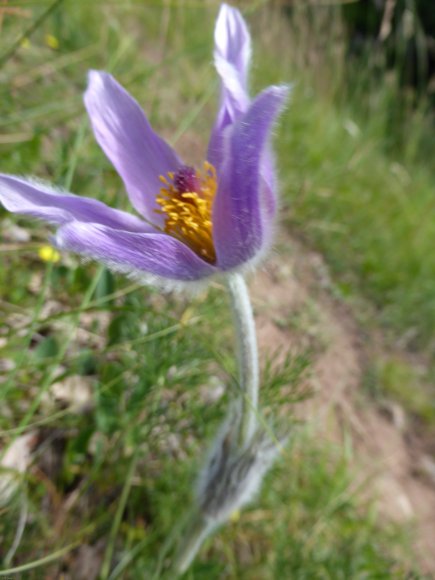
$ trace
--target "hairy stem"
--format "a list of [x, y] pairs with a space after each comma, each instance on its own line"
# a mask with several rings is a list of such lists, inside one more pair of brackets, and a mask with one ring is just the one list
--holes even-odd
[[[244, 278], [239, 274], [233, 274], [227, 277], [227, 286], [230, 296], [237, 341], [237, 351], [239, 363], [239, 377], [241, 413], [238, 417], [237, 444], [242, 448], [250, 444], [255, 433], [257, 424], [257, 417], [259, 378], [258, 357], [254, 318], [247, 288]], [[218, 526], [218, 520], [213, 521], [213, 519], [205, 516], [200, 506], [193, 515], [174, 560], [173, 567], [174, 572], [179, 575], [186, 571], [194, 559], [203, 542], [213, 531]], [[225, 481], [225, 475], [224, 471], [218, 475]], [[220, 519], [219, 523], [224, 523]], [[222, 506], [224, 510], [224, 501]]]
[[227, 278], [227, 286], [229, 291], [238, 346], [239, 372], [239, 381], [241, 393], [242, 416], [239, 439], [241, 446], [248, 442], [255, 432], [257, 415], [259, 380], [258, 353], [254, 319], [247, 286], [243, 276], [239, 274], [233, 274]]
[[179, 548], [173, 564], [173, 570], [177, 575], [181, 575], [187, 570], [194, 559], [203, 542], [211, 532], [212, 525], [198, 512], [195, 512], [192, 517], [188, 528], [185, 532], [183, 541]]

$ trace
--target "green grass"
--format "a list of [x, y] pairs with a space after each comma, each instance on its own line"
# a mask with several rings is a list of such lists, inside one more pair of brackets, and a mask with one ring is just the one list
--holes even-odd
[[371, 119], [366, 120], [351, 111], [335, 110], [300, 90], [283, 130], [282, 151], [292, 151], [291, 162], [283, 170], [285, 188], [289, 193], [290, 223], [325, 253], [331, 266], [344, 288], [352, 288], [364, 295], [378, 308], [383, 322], [391, 325], [399, 336], [407, 335], [407, 344], [427, 348], [433, 355], [432, 339], [435, 316], [435, 297], [434, 293], [435, 267], [430, 255], [435, 239], [433, 188], [434, 178], [430, 171], [429, 158], [406, 161], [405, 152], [387, 155], [381, 128], [370, 127]]
[[[285, 40], [275, 41], [271, 32], [268, 51], [263, 52], [259, 61], [257, 77], [262, 80], [285, 79], [291, 76], [295, 81], [292, 103], [280, 126], [279, 135], [282, 187], [287, 208], [288, 226], [324, 253], [344, 295], [354, 292], [367, 298], [376, 307], [380, 321], [395, 332], [395, 336], [409, 347], [434, 355], [433, 329], [435, 325], [435, 262], [430, 258], [435, 241], [434, 165], [433, 112], [423, 98], [417, 101], [410, 88], [400, 87], [394, 71], [387, 71], [379, 65], [383, 55], [371, 52], [367, 59], [356, 60], [346, 54], [345, 36], [336, 17], [337, 9], [321, 11], [307, 8], [310, 23], [303, 27], [297, 18]], [[312, 66], [300, 62], [304, 53], [311, 55]], [[276, 39], [283, 24], [274, 22]], [[272, 60], [270, 55], [278, 50], [281, 56]]]
[[[102, 578], [164, 578], [167, 561], [177, 543], [199, 461], [224, 415], [234, 370], [228, 307], [220, 287], [196, 298], [163, 296], [155, 290], [141, 288], [94, 265], [83, 266], [74, 255], [48, 266], [38, 258], [37, 249], [49, 236], [49, 227], [13, 218], [31, 233], [30, 241], [17, 243], [3, 220], [0, 331], [0, 358], [7, 362], [8, 374], [1, 386], [0, 435], [5, 447], [23, 432], [37, 429], [42, 443], [35, 456], [36, 469], [28, 471], [14, 500], [0, 509], [0, 553], [3, 569], [25, 566], [26, 579], [57, 573], [79, 561], [78, 543], [94, 548]], [[213, 20], [216, 12], [193, 2], [179, 9], [180, 3], [84, 3], [66, 1], [34, 30], [29, 46], [22, 46], [1, 65], [1, 171], [36, 175], [81, 194], [96, 197], [116, 207], [128, 207], [120, 180], [97, 147], [89, 129], [81, 99], [88, 68], [108, 69], [137, 97], [155, 126], [193, 162], [201, 161], [215, 113], [217, 86], [211, 62]], [[337, 108], [331, 96], [316, 95], [295, 56], [277, 61], [278, 42], [288, 43], [288, 36], [269, 38], [260, 20], [269, 17], [267, 12], [252, 13], [257, 64], [253, 71], [255, 85], [298, 79], [292, 104], [278, 133], [283, 194], [291, 207], [289, 222], [326, 252], [343, 285], [362, 288], [399, 332], [416, 327], [415, 338], [427, 345], [433, 306], [430, 286], [433, 269], [429, 260], [419, 261], [431, 241], [429, 174], [417, 155], [419, 144], [394, 160], [385, 150], [385, 125], [364, 124], [350, 106]], [[246, 513], [207, 542], [187, 578], [418, 578], [405, 534], [380, 522], [372, 504], [359, 493], [365, 482], [355, 480], [351, 451], [318, 442], [316, 434], [296, 428], [289, 417], [293, 442], [265, 483], [263, 495]], [[266, 367], [262, 395], [268, 417], [276, 416], [282, 400], [281, 385], [291, 385], [294, 402], [303, 397], [303, 378], [311, 363], [304, 353], [291, 353], [281, 368]], [[92, 404], [81, 413], [63, 407], [47, 397], [53, 382], [79, 376], [92, 390]], [[28, 4], [29, 17], [9, 16], [3, 21], [2, 46], [5, 54], [49, 5]], [[13, 556], [7, 557], [27, 497], [26, 527]], [[224, 383], [228, 394], [212, 405], [206, 398]], [[47, 47], [46, 33], [59, 39], [59, 49]], [[412, 252], [403, 236], [414, 234]], [[297, 317], [287, 323], [299, 325]]]
[[284, 221], [291, 231], [324, 255], [332, 273], [337, 296], [355, 303], [356, 316], [367, 330], [381, 329], [389, 348], [410, 350], [421, 356], [417, 368], [409, 361], [397, 364], [410, 368], [405, 381], [401, 373], [392, 373], [384, 380], [381, 362], [374, 361], [370, 374], [376, 366], [377, 392], [396, 399], [420, 421], [432, 423], [434, 390], [433, 386], [435, 307], [435, 264], [430, 256], [435, 243], [434, 196], [435, 175], [433, 161], [435, 154], [433, 135], [434, 114], [430, 106], [430, 95], [417, 98], [410, 87], [400, 87], [398, 71], [384, 68], [385, 55], [373, 47], [358, 59], [350, 55], [344, 30], [336, 8], [302, 8], [293, 11], [290, 23], [268, 16], [270, 33], [266, 37], [267, 46], [257, 62], [256, 78], [273, 82], [294, 78], [295, 82], [292, 102], [279, 127], [279, 145]]
[[416, 424], [425, 426], [430, 436], [435, 425], [435, 404], [431, 385], [428, 381], [428, 371], [423, 367], [417, 367], [409, 362], [396, 356], [383, 355], [376, 358], [369, 364], [363, 384], [370, 394], [380, 401], [384, 398], [396, 401], [410, 414]]

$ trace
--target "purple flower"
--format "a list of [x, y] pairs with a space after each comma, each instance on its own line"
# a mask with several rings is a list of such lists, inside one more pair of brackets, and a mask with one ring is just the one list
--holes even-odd
[[276, 207], [276, 187], [272, 153], [269, 145], [271, 129], [288, 95], [288, 86], [270, 86], [250, 101], [247, 90], [247, 77], [250, 58], [250, 38], [245, 22], [237, 10], [224, 4], [220, 10], [215, 29], [215, 63], [222, 82], [221, 102], [208, 147], [207, 160], [202, 168], [196, 169], [185, 164], [168, 144], [156, 134], [136, 101], [108, 73], [91, 71], [84, 99], [96, 139], [122, 179], [131, 202], [140, 217], [107, 206], [101, 202], [60, 191], [40, 182], [9, 175], [0, 175], [0, 202], [10, 211], [39, 218], [59, 226], [54, 239], [59, 248], [73, 251], [141, 280], [164, 283], [169, 286], [201, 280], [218, 273], [232, 271], [255, 261], [270, 244]]

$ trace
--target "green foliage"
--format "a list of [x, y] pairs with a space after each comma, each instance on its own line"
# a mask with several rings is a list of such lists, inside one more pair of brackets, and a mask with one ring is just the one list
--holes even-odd
[[432, 428], [435, 426], [435, 405], [432, 388], [429, 382], [430, 378], [428, 373], [423, 373], [407, 362], [394, 357], [383, 356], [374, 361], [367, 371], [364, 383], [365, 386], [374, 397], [381, 400], [384, 398], [394, 400], [400, 403], [414, 418]]
[[332, 267], [342, 281], [351, 285], [371, 300], [379, 308], [383, 320], [394, 326], [399, 333], [408, 333], [413, 345], [429, 346], [435, 319], [435, 298], [432, 290], [435, 277], [435, 266], [428, 257], [434, 241], [435, 231], [431, 217], [433, 201], [432, 189], [433, 177], [423, 156], [417, 160], [407, 162], [403, 152], [401, 156], [389, 157], [383, 152], [382, 127], [378, 127], [379, 139], [369, 120], [363, 123], [354, 115], [336, 111], [302, 89], [295, 97], [292, 108], [283, 129], [282, 152], [292, 151], [291, 162], [282, 169], [289, 194], [290, 222], [325, 253]]
[[[381, 321], [391, 326], [409, 346], [433, 353], [433, 329], [435, 325], [435, 266], [430, 257], [435, 241], [435, 223], [433, 219], [434, 159], [433, 115], [426, 97], [418, 99], [414, 91], [401, 88], [396, 72], [385, 69], [385, 58], [372, 47], [371, 56], [349, 59], [346, 55], [346, 36], [333, 7], [317, 14], [315, 8], [308, 8], [298, 16], [303, 21], [304, 14], [309, 19], [304, 36], [299, 33], [302, 24], [294, 22], [287, 51], [271, 38], [269, 48], [259, 56], [256, 75], [262, 82], [293, 77], [295, 82], [291, 104], [280, 125], [279, 135], [282, 187], [285, 196], [289, 226], [322, 251], [341, 285], [368, 297], [378, 308]], [[272, 21], [277, 39], [284, 24]], [[301, 59], [306, 52], [311, 56], [312, 66]], [[271, 57], [277, 49], [282, 56], [271, 63]], [[331, 49], [331, 38], [336, 40]]]

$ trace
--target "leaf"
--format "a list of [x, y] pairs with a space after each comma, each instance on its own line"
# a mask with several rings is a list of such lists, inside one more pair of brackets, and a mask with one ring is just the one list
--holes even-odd
[[95, 296], [96, 300], [104, 298], [109, 295], [113, 294], [115, 287], [115, 280], [113, 275], [108, 269], [104, 269], [101, 274], [97, 285], [95, 291]]
[[35, 357], [39, 359], [51, 358], [56, 356], [59, 351], [59, 346], [57, 340], [52, 336], [48, 336], [41, 341], [37, 346], [34, 351]]

